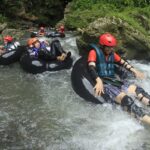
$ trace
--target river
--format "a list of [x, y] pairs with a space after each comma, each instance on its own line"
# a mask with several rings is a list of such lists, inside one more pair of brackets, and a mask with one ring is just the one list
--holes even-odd
[[[18, 63], [7, 66], [0, 66], [0, 140], [0, 150], [149, 150], [150, 148], [150, 127], [141, 123], [118, 107], [113, 107], [108, 104], [100, 105], [96, 105], [86, 102], [73, 91], [70, 80], [71, 70], [65, 70], [57, 72], [47, 72], [35, 75], [29, 74], [23, 71]], [[150, 67], [149, 63], [146, 64], [132, 60], [132, 64], [147, 74], [147, 78], [143, 81], [136, 81], [150, 93]], [[76, 43], [75, 41], [76, 37], [68, 33], [66, 39], [61, 39], [61, 43], [65, 50], [70, 50], [73, 54], [75, 61], [78, 57]]]

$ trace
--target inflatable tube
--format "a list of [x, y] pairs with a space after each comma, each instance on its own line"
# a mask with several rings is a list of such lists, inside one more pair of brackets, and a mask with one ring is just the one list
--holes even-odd
[[[82, 57], [78, 60], [76, 62], [73, 67], [71, 75], [71, 78], [72, 86], [75, 92], [81, 97], [87, 101], [89, 101], [97, 104], [101, 104], [106, 103], [108, 97], [104, 97], [106, 98], [106, 102], [101, 96], [95, 97], [94, 94], [93, 86], [95, 85], [93, 81], [88, 72], [87, 67], [87, 59], [86, 59]], [[128, 99], [128, 96], [125, 100], [125, 97], [124, 100], [125, 104], [124, 102], [123, 108], [128, 109], [132, 109], [132, 113], [134, 113], [136, 117], [141, 119], [142, 117], [142, 121], [146, 123], [150, 124], [150, 118], [147, 114], [147, 110], [145, 113], [145, 110], [142, 108], [136, 105], [132, 99]], [[132, 102], [134, 103], [131, 103]]]
[[[95, 93], [93, 89], [95, 84], [90, 75], [87, 69], [87, 59], [86, 59], [82, 57], [78, 60], [77, 60], [73, 67], [71, 75], [71, 78], [72, 86], [74, 90], [79, 96], [88, 101], [90, 101], [94, 103], [99, 103], [101, 104], [106, 102], [103, 98], [99, 96], [95, 97], [94, 93]], [[132, 73], [121, 67], [117, 65], [115, 65], [115, 71], [117, 74], [115, 75], [119, 78], [123, 80], [128, 78], [132, 78], [135, 76]], [[117, 82], [116, 84], [118, 84]]]
[[105, 103], [104, 99], [103, 98], [99, 96], [95, 97], [94, 94], [93, 86], [95, 85], [95, 84], [92, 79], [89, 73], [88, 74], [87, 65], [87, 60], [84, 58], [82, 57], [78, 60], [77, 60], [73, 67], [71, 75], [71, 78], [72, 86], [75, 92], [81, 97], [86, 100], [97, 104], [101, 104]]
[[53, 32], [46, 32], [46, 34], [44, 35], [38, 35], [38, 32], [32, 32], [31, 35], [33, 35], [33, 34], [37, 37], [44, 37], [44, 36], [48, 38], [52, 38], [59, 37], [64, 38], [66, 36], [64, 35], [66, 34], [55, 31], [51, 31]]
[[56, 32], [50, 32], [46, 34], [46, 37], [51, 37], [52, 38], [59, 37], [64, 38], [65, 36], [65, 34], [64, 33]]
[[19, 46], [15, 49], [10, 51], [8, 51], [4, 53], [0, 56], [0, 65], [8, 65], [15, 62], [19, 61], [20, 58], [22, 54], [26, 51], [26, 47], [24, 46]]
[[49, 61], [43, 60], [30, 56], [29, 52], [26, 53], [21, 57], [20, 62], [22, 68], [27, 72], [34, 74], [41, 73], [47, 71], [57, 71], [65, 69], [70, 69], [72, 65], [73, 61], [73, 59], [71, 57], [71, 52], [68, 52], [67, 55], [66, 59], [62, 62], [57, 60], [51, 60]]

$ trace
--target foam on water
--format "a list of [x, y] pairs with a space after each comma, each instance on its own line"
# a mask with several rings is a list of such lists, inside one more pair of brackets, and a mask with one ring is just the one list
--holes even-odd
[[[8, 67], [1, 67], [0, 78], [0, 121], [0, 149], [31, 149], [54, 150], [121, 150], [146, 150], [150, 149], [149, 138], [150, 140], [150, 127], [144, 125], [118, 107], [120, 106], [115, 107], [108, 104], [102, 105], [97, 105], [87, 102], [79, 97], [72, 89], [70, 79], [71, 69], [58, 72], [46, 72], [42, 74], [34, 75], [28, 74], [22, 71], [19, 66], [19, 65], [15, 64]], [[135, 61], [130, 62], [139, 69], [148, 74], [146, 80], [137, 80], [137, 83], [141, 85], [146, 91], [150, 93], [150, 89], [149, 85], [150, 81], [150, 69], [149, 64], [145, 64]], [[61, 38], [61, 42], [63, 46], [67, 51], [71, 50], [75, 59], [79, 58], [76, 49], [77, 49], [76, 44], [75, 37], [71, 37], [70, 40], [67, 36], [66, 40]]]

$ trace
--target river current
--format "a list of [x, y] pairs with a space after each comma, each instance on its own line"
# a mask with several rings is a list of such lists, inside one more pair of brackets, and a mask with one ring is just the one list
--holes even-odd
[[[18, 63], [7, 66], [0, 66], [0, 150], [150, 150], [150, 127], [143, 124], [118, 107], [114, 107], [108, 104], [100, 105], [89, 103], [81, 98], [73, 91], [70, 78], [71, 70], [65, 70], [57, 72], [47, 72], [35, 75], [29, 74], [23, 71]], [[147, 78], [142, 81], [135, 81], [150, 93], [150, 67], [149, 63], [145, 64], [138, 61], [132, 61], [131, 64], [147, 74]], [[69, 33], [66, 38], [60, 40], [65, 50], [72, 52], [75, 62], [79, 57], [77, 51], [76, 40], [76, 36]], [[150, 109], [146, 108], [149, 112]]]

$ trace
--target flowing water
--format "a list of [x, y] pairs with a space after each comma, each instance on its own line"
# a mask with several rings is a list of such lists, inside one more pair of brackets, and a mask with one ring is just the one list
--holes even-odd
[[[42, 74], [34, 75], [26, 73], [21, 69], [18, 63], [7, 66], [0, 66], [0, 73], [0, 150], [121, 150], [149, 150], [150, 146], [149, 142], [150, 136], [150, 127], [141, 123], [123, 111], [118, 107], [115, 108], [110, 105], [96, 105], [89, 103], [82, 99], [73, 91], [70, 79], [71, 69], [57, 72], [46, 72]], [[75, 59], [79, 57], [76, 52], [77, 50], [75, 39], [76, 37], [69, 33], [66, 38], [61, 41], [62, 44], [65, 50], [71, 50]], [[150, 74], [150, 69], [149, 64], [144, 64], [139, 62], [133, 61], [134, 66], [145, 72], [146, 74]], [[150, 76], [148, 75], [146, 80], [137, 82], [140, 84], [150, 93]]]

